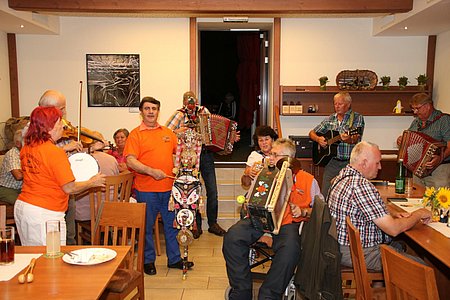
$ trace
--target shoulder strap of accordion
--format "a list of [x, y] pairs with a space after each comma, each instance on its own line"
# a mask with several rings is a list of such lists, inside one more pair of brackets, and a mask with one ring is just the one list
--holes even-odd
[[440, 114], [436, 116], [433, 120], [424, 127], [420, 128], [420, 130], [422, 130], [428, 127], [433, 124], [433, 123], [437, 121], [441, 118], [446, 115], [449, 116], [449, 114], [443, 113], [441, 112]]

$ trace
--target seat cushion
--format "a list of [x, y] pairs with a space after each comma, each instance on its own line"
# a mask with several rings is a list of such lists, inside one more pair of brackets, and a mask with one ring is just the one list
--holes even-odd
[[118, 269], [114, 274], [107, 286], [107, 288], [110, 292], [119, 293], [120, 293], [126, 289], [129, 284], [129, 283], [134, 281], [141, 276], [141, 273], [137, 271], [128, 269]]

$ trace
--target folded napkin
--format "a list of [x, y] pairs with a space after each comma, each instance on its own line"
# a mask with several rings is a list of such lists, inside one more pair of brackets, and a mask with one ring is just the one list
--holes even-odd
[[[30, 263], [32, 258], [36, 258], [36, 259], [42, 255], [43, 254], [15, 254], [15, 260], [13, 264], [7, 265], [0, 265], [0, 281], [6, 281], [10, 280], [16, 275], [27, 267]], [[38, 266], [38, 263], [35, 264]]]
[[71, 252], [71, 255], [70, 255], [73, 262], [78, 263], [88, 263], [94, 256], [94, 252], [86, 249], [82, 250], [84, 251], [79, 251]]

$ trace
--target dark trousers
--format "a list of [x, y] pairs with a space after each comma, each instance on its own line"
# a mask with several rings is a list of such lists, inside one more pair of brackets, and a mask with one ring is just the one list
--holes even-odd
[[[200, 172], [205, 184], [207, 200], [206, 201], [206, 210], [209, 227], [217, 222], [218, 212], [218, 195], [216, 179], [214, 160], [214, 156], [212, 152], [203, 150], [200, 157]], [[200, 213], [197, 213], [196, 219], [198, 228], [201, 228], [202, 222]]]
[[328, 191], [331, 186], [331, 182], [333, 178], [337, 176], [342, 169], [350, 162], [348, 161], [340, 161], [333, 158], [329, 162], [325, 167], [323, 177], [321, 189], [322, 193], [326, 199], [327, 202], [328, 195]]
[[[251, 272], [249, 262], [249, 252], [250, 246], [254, 243], [262, 236], [263, 232], [256, 230], [251, 223], [250, 219], [243, 219], [232, 226], [225, 235], [222, 249], [226, 264], [227, 273], [230, 285], [232, 289], [229, 295], [230, 300], [244, 300], [252, 299], [252, 283]], [[273, 236], [273, 248], [275, 255], [270, 268], [260, 289], [258, 299], [280, 299], [294, 273], [295, 268], [298, 262], [300, 254], [300, 248], [299, 223], [295, 224], [288, 224], [281, 227], [279, 234]]]

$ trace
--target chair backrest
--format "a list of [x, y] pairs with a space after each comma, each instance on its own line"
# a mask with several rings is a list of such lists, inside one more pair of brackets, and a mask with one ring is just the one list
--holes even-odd
[[346, 221], [348, 233], [350, 244], [350, 249], [353, 267], [355, 277], [356, 287], [356, 299], [363, 299], [368, 300], [373, 298], [372, 290], [369, 279], [366, 265], [362, 247], [359, 230], [351, 223], [349, 216], [347, 216]]
[[[130, 197], [131, 193], [131, 189], [133, 180], [133, 173], [127, 172], [112, 176], [107, 176], [106, 179], [105, 188], [93, 188], [89, 190], [90, 205], [91, 225], [91, 233], [95, 232], [97, 226], [96, 223], [98, 223], [97, 219], [98, 211], [102, 209], [101, 203], [106, 202], [129, 202]], [[95, 234], [91, 234], [91, 244], [95, 241], [93, 241]], [[105, 191], [111, 191], [108, 193]], [[102, 201], [97, 201], [100, 199]]]
[[[104, 245], [131, 245], [131, 258], [129, 262], [128, 268], [132, 269], [135, 265], [138, 272], [143, 272], [144, 256], [145, 226], [146, 218], [146, 203], [114, 202], [105, 202], [101, 213], [99, 216], [99, 229], [96, 234], [94, 240], [95, 245], [103, 244]], [[134, 263], [135, 251], [135, 246], [137, 242], [137, 264]], [[105, 233], [101, 241], [101, 233]]]
[[433, 269], [414, 261], [399, 253], [390, 247], [382, 244], [381, 250], [383, 269], [386, 287], [387, 299], [439, 299], [437, 286]]
[[6, 225], [6, 206], [4, 205], [0, 205], [0, 228], [4, 228]]

